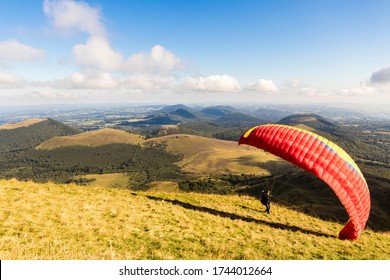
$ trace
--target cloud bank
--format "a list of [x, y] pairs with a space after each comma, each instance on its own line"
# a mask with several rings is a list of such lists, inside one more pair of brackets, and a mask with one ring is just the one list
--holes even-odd
[[25, 82], [23, 78], [17, 75], [12, 74], [0, 71], [0, 88], [10, 88], [19, 87], [23, 85], [24, 85]]
[[206, 77], [198, 76], [200, 77], [189, 77], [182, 83], [182, 87], [187, 90], [194, 91], [219, 92], [236, 92], [240, 91], [241, 87], [237, 80], [233, 77], [228, 75], [211, 75]]
[[389, 66], [382, 68], [372, 73], [370, 80], [373, 84], [377, 84], [390, 83], [390, 66]]
[[272, 80], [260, 79], [258, 81], [254, 83], [251, 83], [245, 88], [249, 91], [251, 91], [263, 93], [272, 93], [280, 91], [278, 87], [276, 85]]

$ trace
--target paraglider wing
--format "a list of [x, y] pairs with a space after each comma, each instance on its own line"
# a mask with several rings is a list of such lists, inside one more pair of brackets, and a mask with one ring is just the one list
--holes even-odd
[[368, 187], [366, 181], [357, 165], [347, 153], [341, 148], [327, 139], [309, 131], [285, 125], [268, 124], [255, 127], [248, 130], [239, 140], [239, 144], [247, 144], [267, 151], [298, 166], [315, 175], [329, 185], [333, 190], [344, 206], [350, 218], [339, 234], [339, 239], [345, 239], [354, 240], [358, 239], [368, 220], [370, 209], [370, 196]]

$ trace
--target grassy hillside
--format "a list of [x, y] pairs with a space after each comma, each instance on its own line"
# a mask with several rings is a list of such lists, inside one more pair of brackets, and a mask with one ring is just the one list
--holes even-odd
[[268, 175], [271, 168], [276, 165], [285, 166], [289, 166], [287, 162], [282, 162], [279, 158], [261, 150], [247, 146], [239, 146], [236, 142], [230, 141], [226, 141], [191, 135], [181, 135], [170, 135], [152, 139], [145, 141], [144, 146], [156, 146], [161, 145], [165, 146], [167, 152], [184, 156], [179, 164], [183, 171], [191, 173], [200, 174], [230, 173], [235, 174], [245, 174]]
[[75, 176], [74, 181], [81, 185], [84, 185], [90, 187], [95, 187], [102, 186], [112, 188], [124, 188], [129, 185], [129, 176], [125, 173], [109, 173], [107, 174], [91, 174], [80, 176]]
[[36, 147], [37, 149], [50, 150], [62, 147], [75, 146], [79, 145], [93, 147], [111, 144], [137, 144], [142, 142], [143, 138], [139, 135], [128, 133], [127, 132], [113, 129], [101, 129], [101, 130], [86, 132], [75, 135], [69, 136], [64, 136], [54, 137], [42, 143]]
[[[95, 147], [111, 144], [139, 144], [144, 147], [151, 148], [164, 148], [167, 152], [182, 156], [182, 160], [178, 164], [184, 172], [195, 174], [209, 174], [222, 173], [245, 174], [269, 175], [269, 169], [276, 164], [283, 164], [280, 159], [266, 152], [247, 146], [238, 146], [236, 142], [220, 140], [198, 136], [181, 134], [177, 135], [171, 135], [145, 140], [139, 135], [133, 134], [118, 130], [112, 129], [105, 129], [96, 131], [82, 133], [77, 135], [69, 136], [53, 137], [36, 147], [40, 150], [54, 150], [59, 148], [80, 146]], [[289, 166], [285, 162], [284, 165]]]
[[388, 247], [390, 240], [390, 233], [376, 233], [370, 230], [364, 230], [359, 240], [355, 242], [338, 240], [336, 236], [342, 225], [336, 223], [323, 221], [274, 203], [270, 215], [264, 213], [259, 201], [246, 196], [225, 196], [183, 193], [135, 192], [120, 189], [96, 187], [87, 188], [73, 185], [35, 184], [37, 183], [0, 180], [0, 223], [0, 259], [192, 259], [383, 259], [390, 259]]

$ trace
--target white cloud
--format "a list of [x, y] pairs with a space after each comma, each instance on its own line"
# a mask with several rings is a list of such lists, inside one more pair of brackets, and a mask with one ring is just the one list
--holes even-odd
[[177, 57], [171, 52], [159, 45], [155, 45], [151, 50], [150, 56], [156, 67], [165, 72], [173, 69], [177, 66], [180, 65], [181, 60]]
[[263, 93], [269, 93], [278, 92], [279, 90], [279, 89], [272, 80], [259, 79], [257, 82], [249, 84], [246, 88], [246, 90], [251, 91], [253, 91]]
[[45, 0], [43, 4], [43, 8], [46, 15], [51, 18], [55, 27], [60, 29], [69, 30], [75, 30], [88, 33], [89, 35], [106, 37], [106, 32], [104, 26], [102, 22], [102, 18], [99, 8], [91, 7], [88, 3], [82, 2], [78, 2], [71, 0]]
[[81, 92], [73, 91], [61, 91], [49, 89], [38, 89], [25, 94], [25, 98], [32, 100], [42, 100], [40, 104], [44, 103], [48, 101], [55, 101], [59, 100], [64, 101], [71, 101], [73, 102], [78, 101], [81, 99], [89, 99], [90, 97], [90, 93]]
[[119, 86], [120, 84], [119, 80], [115, 78], [108, 72], [104, 72], [96, 71], [91, 69], [87, 69], [82, 72], [76, 72], [68, 77], [50, 82], [36, 83], [31, 84], [37, 87], [47, 87], [67, 89], [113, 89]]
[[19, 76], [12, 74], [11, 74], [4, 72], [0, 72], [0, 88], [11, 88], [18, 87], [22, 86], [25, 82], [23, 78]]
[[166, 73], [181, 68], [181, 59], [171, 52], [163, 47], [159, 45], [154, 46], [149, 53], [144, 52], [135, 54], [130, 57], [125, 61], [123, 58], [122, 54], [112, 49], [109, 43], [105, 38], [97, 37], [90, 37], [86, 44], [81, 44], [74, 46], [73, 53], [77, 62], [83, 66], [94, 66], [101, 70], [108, 71], [131, 72], [140, 73], [138, 72], [157, 73], [155, 72]]
[[13, 39], [12, 39], [1, 42], [0, 43], [0, 60], [4, 60], [25, 61], [29, 61], [43, 56], [44, 55], [44, 51], [40, 49], [37, 49], [27, 45], [21, 43]]
[[73, 88], [79, 88], [100, 89], [109, 89], [117, 87], [119, 83], [110, 73], [106, 72], [101, 72], [89, 71], [84, 73], [77, 72], [71, 75], [69, 79]]
[[85, 44], [78, 44], [73, 47], [73, 53], [77, 62], [82, 66], [93, 66], [100, 70], [105, 71], [117, 71], [123, 69], [123, 56], [118, 52], [112, 49], [109, 43], [105, 38], [99, 37], [90, 37]]
[[289, 88], [297, 88], [304, 87], [304, 83], [302, 79], [300, 78], [295, 78], [291, 80], [285, 82], [284, 85]]
[[125, 77], [115, 77], [109, 72], [102, 72], [91, 69], [87, 69], [82, 72], [76, 72], [68, 77], [49, 82], [31, 83], [32, 86], [38, 87], [60, 88], [63, 89], [92, 89], [96, 90], [109, 89], [116, 90], [123, 89], [127, 92], [135, 92], [139, 93], [146, 92], [151, 92], [173, 90], [177, 82], [176, 77], [167, 75], [139, 74], [132, 75]]
[[296, 94], [307, 96], [328, 96], [329, 94], [323, 92], [315, 88], [309, 87], [299, 87], [301, 88], [297, 88], [295, 91]]
[[330, 95], [329, 93], [313, 87], [305, 82], [302, 78], [296, 78], [285, 82], [283, 87], [282, 87], [281, 91], [288, 94], [306, 96], [311, 97], [309, 96], [316, 97], [321, 97], [319, 96], [325, 97]]
[[76, 61], [80, 66], [92, 66], [101, 71], [116, 71], [123, 68], [124, 60], [122, 54], [114, 50], [106, 37], [106, 32], [99, 9], [91, 6], [84, 2], [78, 2], [71, 0], [45, 0], [43, 7], [45, 14], [52, 19], [54, 26], [65, 30], [74, 30], [87, 33], [89, 36], [86, 43], [75, 45], [72, 50]]
[[135, 54], [128, 58], [126, 62], [124, 67], [126, 71], [135, 72], [159, 72], [166, 73], [183, 67], [181, 59], [171, 52], [160, 45], [156, 45], [151, 49], [150, 53], [139, 53]]
[[383, 83], [390, 83], [390, 66], [389, 66], [382, 68], [372, 73], [370, 80], [373, 83], [378, 83], [376, 84]]
[[133, 75], [129, 77], [124, 81], [123, 85], [127, 90], [132, 91], [142, 92], [161, 91], [172, 90], [175, 85], [177, 81], [174, 76], [152, 75], [148, 74], [136, 74], [138, 75]]
[[156, 45], [148, 52], [137, 53], [131, 56], [125, 61], [121, 53], [112, 49], [109, 42], [105, 38], [99, 37], [90, 37], [85, 44], [79, 44], [73, 47], [73, 53], [77, 63], [82, 66], [92, 66], [102, 71], [130, 72], [135, 73], [159, 73], [164, 74], [179, 69], [183, 68], [181, 59], [171, 52], [160, 45]]
[[182, 88], [193, 91], [198, 91], [221, 92], [236, 92], [240, 91], [241, 87], [237, 80], [233, 77], [228, 75], [213, 75], [205, 77], [200, 76], [198, 77], [188, 77], [182, 84]]
[[[171, 72], [183, 69], [184, 67], [181, 59], [173, 53], [160, 45], [153, 46], [149, 52], [142, 52], [131, 55], [127, 58], [119, 51], [114, 49], [111, 45], [107, 37], [100, 10], [84, 2], [77, 2], [73, 0], [45, 0], [43, 8], [46, 15], [51, 18], [54, 26], [66, 30], [74, 30], [87, 33], [88, 37], [86, 42], [73, 45], [72, 52], [75, 60], [81, 70], [66, 78], [57, 80], [51, 83], [45, 83], [65, 88], [82, 88], [99, 89], [118, 88], [122, 87], [126, 90], [131, 91], [153, 91], [171, 89], [177, 84], [176, 78], [172, 76]], [[112, 75], [120, 75], [122, 79], [114, 78]]]
[[354, 87], [343, 89], [341, 91], [342, 95], [351, 96], [355, 96], [359, 95], [361, 96], [365, 95], [369, 95], [373, 94], [377, 92], [377, 89], [369, 85], [365, 82], [363, 82], [359, 85]]

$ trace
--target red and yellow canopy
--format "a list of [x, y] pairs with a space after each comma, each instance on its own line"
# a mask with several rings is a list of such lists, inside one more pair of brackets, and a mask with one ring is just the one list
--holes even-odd
[[255, 127], [248, 130], [239, 140], [239, 144], [247, 144], [267, 151], [298, 166], [320, 178], [331, 187], [338, 197], [349, 215], [350, 219], [339, 234], [339, 239], [344, 239], [357, 240], [365, 226], [369, 216], [370, 208], [370, 196], [368, 187], [365, 179], [362, 173], [356, 164], [348, 154], [341, 148], [334, 143], [327, 139], [309, 131], [298, 128], [285, 125], [269, 124]]

